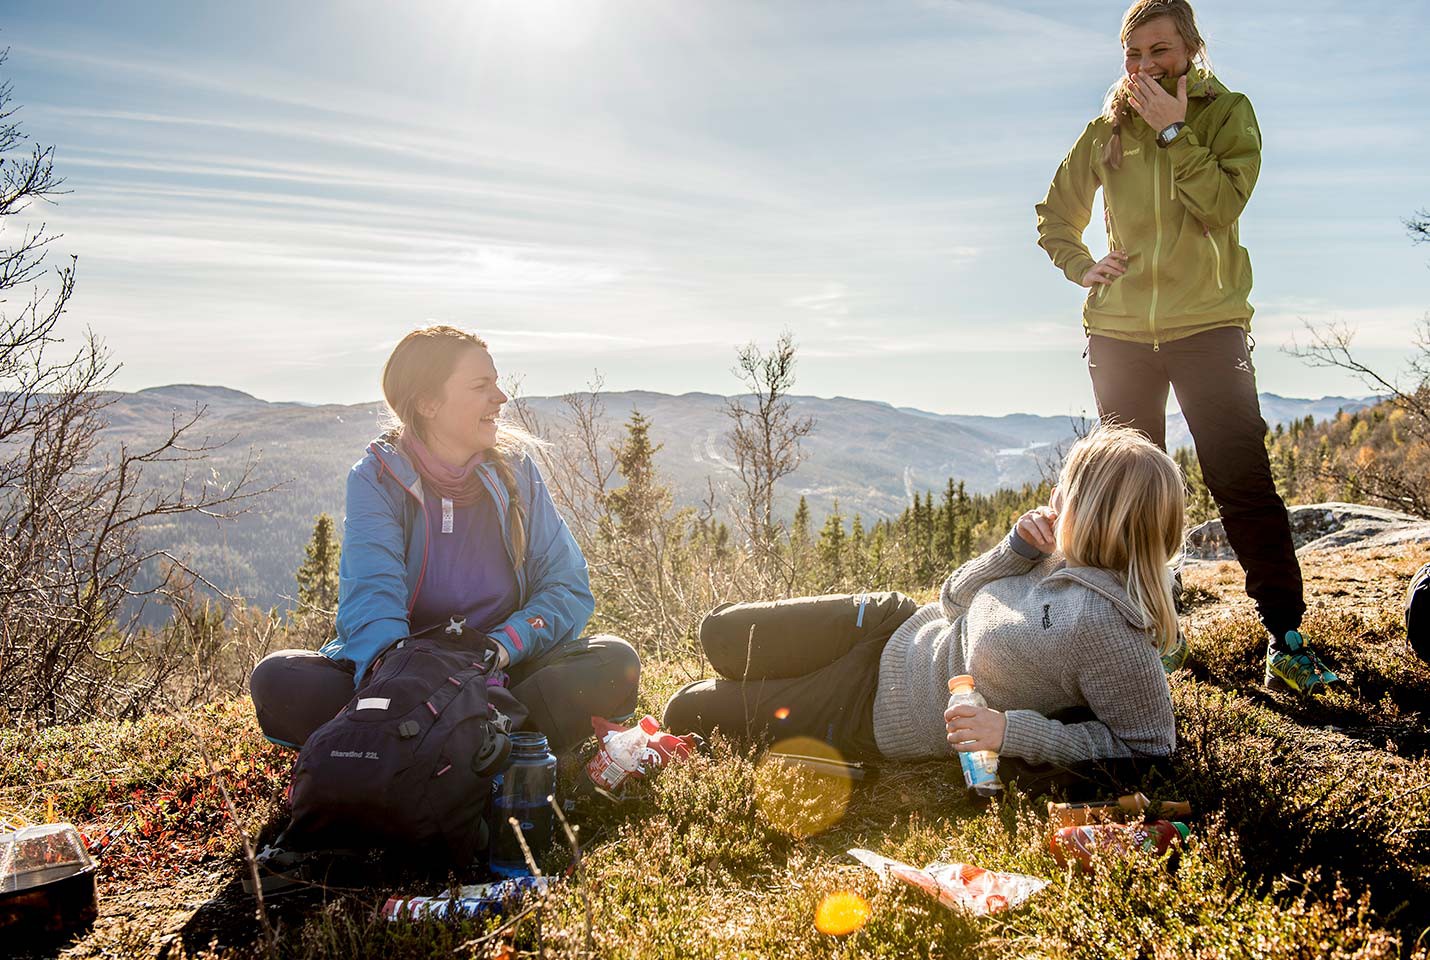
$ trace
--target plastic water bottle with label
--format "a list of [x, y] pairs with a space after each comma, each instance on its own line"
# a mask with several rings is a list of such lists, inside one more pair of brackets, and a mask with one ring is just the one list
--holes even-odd
[[[998, 756], [995, 751], [958, 751], [966, 783], [978, 796], [991, 797], [1000, 795], [1004, 787], [997, 774]], [[987, 707], [986, 699], [976, 691], [973, 677], [965, 674], [953, 677], [948, 681], [949, 697], [948, 708], [964, 705]]]

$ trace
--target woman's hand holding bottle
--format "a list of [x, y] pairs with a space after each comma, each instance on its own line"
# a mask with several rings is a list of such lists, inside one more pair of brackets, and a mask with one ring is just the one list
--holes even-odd
[[976, 706], [969, 703], [948, 708], [944, 714], [948, 740], [959, 752], [982, 751], [998, 752], [1002, 747], [1006, 729], [1006, 716], [1001, 712], [986, 706]]

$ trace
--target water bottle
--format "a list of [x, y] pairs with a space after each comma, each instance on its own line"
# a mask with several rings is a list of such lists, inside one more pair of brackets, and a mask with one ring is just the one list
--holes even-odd
[[[977, 795], [987, 797], [998, 796], [1004, 788], [997, 774], [998, 755], [995, 751], [984, 751], [958, 752], [966, 783]], [[948, 703], [949, 708], [962, 705], [987, 706], [986, 699], [975, 690], [973, 677], [965, 674], [953, 677], [948, 682], [950, 697]]]
[[557, 761], [549, 749], [545, 734], [523, 731], [511, 734], [512, 748], [511, 763], [494, 787], [495, 831], [491, 845], [490, 864], [491, 871], [502, 877], [528, 876], [531, 872], [509, 820], [515, 818], [534, 859], [544, 853], [551, 843], [554, 813], [548, 798], [555, 795]]

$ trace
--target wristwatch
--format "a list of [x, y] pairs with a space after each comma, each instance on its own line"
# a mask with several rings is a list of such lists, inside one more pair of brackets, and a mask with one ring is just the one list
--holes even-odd
[[1171, 124], [1159, 132], [1156, 138], [1158, 146], [1166, 148], [1175, 139], [1186, 123], [1178, 121]]

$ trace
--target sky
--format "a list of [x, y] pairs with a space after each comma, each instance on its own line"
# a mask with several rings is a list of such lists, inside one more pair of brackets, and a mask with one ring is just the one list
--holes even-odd
[[[125, 391], [174, 382], [224, 384], [269, 400], [354, 403], [378, 399], [381, 362], [403, 332], [430, 321], [461, 325], [486, 337], [500, 371], [532, 395], [581, 390], [598, 370], [607, 390], [736, 393], [735, 348], [791, 331], [798, 346], [797, 393], [879, 400], [938, 412], [1074, 414], [1092, 410], [1077, 288], [1037, 248], [1033, 205], [1120, 70], [1120, 2], [960, 2], [956, 0], [465, 0], [256, 2], [5, 0], [0, 42], [11, 50], [3, 68], [29, 136], [55, 147], [70, 194], [26, 212], [60, 233], [53, 261], [79, 256], [78, 286], [63, 328], [72, 339], [92, 329], [122, 365], [113, 385]], [[1255, 270], [1255, 360], [1261, 389], [1289, 396], [1365, 395], [1363, 385], [1288, 355], [1308, 324], [1351, 326], [1359, 354], [1384, 371], [1399, 370], [1430, 307], [1430, 247], [1411, 244], [1403, 220], [1430, 205], [1430, 74], [1423, 67], [1430, 3], [1200, 0], [1195, 6], [1219, 78], [1252, 99], [1265, 142], [1261, 179], [1240, 224]], [[1106, 247], [1097, 213], [1086, 239], [1097, 257]], [[14, 242], [20, 224], [5, 223], [0, 243]]]

